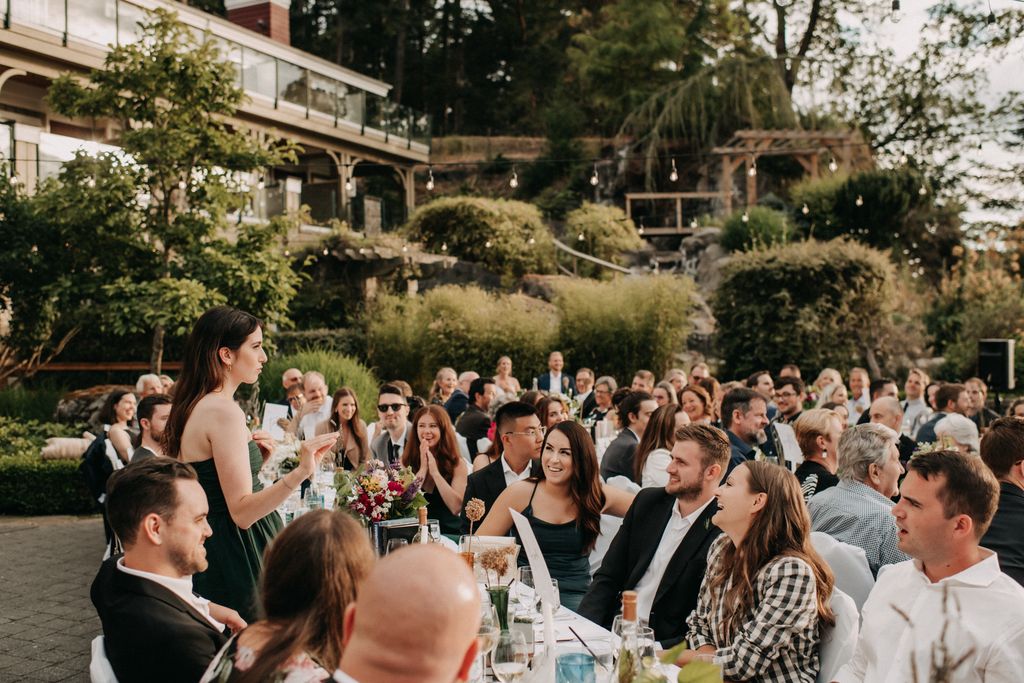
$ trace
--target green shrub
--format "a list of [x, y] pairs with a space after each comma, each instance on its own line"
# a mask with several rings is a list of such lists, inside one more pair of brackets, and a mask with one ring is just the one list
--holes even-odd
[[673, 353], [683, 350], [691, 328], [690, 317], [693, 306], [694, 284], [689, 278], [667, 275], [623, 277], [607, 282], [587, 280], [562, 280], [555, 284], [555, 304], [559, 312], [558, 345], [565, 355], [567, 365], [572, 369], [586, 366], [592, 368], [598, 375], [609, 374], [627, 382], [637, 369], [650, 369], [658, 375], [673, 364]]
[[514, 373], [527, 386], [526, 379], [544, 369], [547, 355], [554, 347], [557, 319], [554, 308], [549, 304], [520, 295], [495, 295], [475, 287], [451, 286], [432, 288], [421, 297], [387, 296], [380, 297], [367, 321], [367, 349], [372, 365], [383, 378], [408, 380], [421, 395], [425, 396], [437, 370], [445, 366], [455, 367], [457, 371], [474, 370], [483, 375], [491, 375], [500, 355], [510, 355], [514, 364]]
[[449, 197], [438, 199], [418, 209], [404, 230], [409, 239], [422, 242], [428, 249], [440, 252], [446, 245], [448, 254], [469, 261], [477, 262], [511, 280], [529, 273], [551, 273], [555, 269], [553, 244], [550, 233], [536, 207], [523, 202], [475, 197]]
[[311, 347], [291, 354], [273, 356], [264, 367], [259, 380], [260, 396], [263, 401], [274, 401], [282, 398], [281, 376], [286, 369], [295, 367], [305, 372], [314, 370], [323, 374], [331, 393], [344, 386], [352, 388], [358, 397], [362, 417], [368, 421], [374, 419], [375, 409], [370, 408], [376, 405], [378, 381], [372, 372], [354, 358], [331, 351], [315, 347]]
[[0, 416], [13, 417], [25, 420], [31, 420], [44, 421], [52, 419], [58, 402], [66, 390], [61, 387], [54, 387], [48, 386], [32, 388], [17, 385], [0, 391]]
[[350, 356], [357, 356], [364, 346], [361, 330], [355, 327], [349, 328], [323, 328], [315, 329], [278, 331], [273, 334], [273, 340], [276, 354], [285, 355], [294, 354], [306, 349], [313, 348]]
[[[748, 209], [735, 212], [726, 220], [720, 239], [720, 245], [731, 251], [742, 251], [785, 244], [790, 240], [792, 233], [785, 214], [769, 208], [755, 206]], [[745, 214], [748, 220], [742, 220]]]
[[824, 367], [848, 367], [854, 363], [861, 364], [869, 351], [874, 354], [874, 336], [879, 329], [890, 324], [889, 313], [895, 295], [893, 267], [884, 253], [847, 240], [809, 241], [736, 255], [723, 270], [721, 283], [713, 298], [712, 309], [718, 322], [716, 346], [726, 377], [743, 377], [759, 368], [776, 368], [795, 360], [811, 374]]
[[[645, 242], [638, 235], [634, 224], [620, 208], [616, 207], [585, 203], [581, 207], [567, 214], [565, 226], [566, 240], [573, 248], [601, 259], [623, 265], [622, 253], [643, 248]], [[601, 268], [583, 260], [579, 265], [579, 274], [585, 276], [594, 276]]]
[[26, 515], [81, 514], [96, 512], [97, 508], [78, 472], [79, 460], [60, 460], [42, 461], [37, 451], [0, 457], [0, 514]]
[[16, 455], [27, 453], [35, 453], [37, 457], [47, 438], [54, 437], [80, 437], [82, 432], [86, 429], [86, 425], [72, 425], [31, 420], [24, 420], [6, 417], [0, 417], [0, 457]]

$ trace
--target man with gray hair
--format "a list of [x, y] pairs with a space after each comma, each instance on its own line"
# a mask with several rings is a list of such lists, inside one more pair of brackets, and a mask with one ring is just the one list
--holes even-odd
[[813, 496], [808, 504], [813, 530], [826, 533], [838, 540], [864, 549], [871, 572], [876, 575], [881, 566], [901, 562], [910, 558], [898, 549], [898, 533], [891, 511], [894, 504], [891, 498], [897, 494], [899, 478], [904, 472], [897, 447], [897, 432], [881, 424], [871, 423], [851, 427], [844, 432], [838, 443], [838, 468], [839, 484]]
[[155, 374], [143, 374], [138, 379], [135, 386], [135, 393], [140, 400], [148, 396], [156, 394], [163, 393], [163, 385], [159, 375]]

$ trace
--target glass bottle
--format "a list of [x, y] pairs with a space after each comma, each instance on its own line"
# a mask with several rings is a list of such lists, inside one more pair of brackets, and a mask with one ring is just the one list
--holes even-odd
[[426, 506], [417, 509], [418, 519], [418, 530], [412, 541], [413, 544], [425, 544], [435, 542], [431, 534], [428, 522], [428, 512]]
[[620, 628], [621, 645], [616, 664], [615, 679], [618, 683], [631, 683], [641, 670], [639, 655], [637, 607], [637, 593], [633, 591], [622, 591], [622, 616]]

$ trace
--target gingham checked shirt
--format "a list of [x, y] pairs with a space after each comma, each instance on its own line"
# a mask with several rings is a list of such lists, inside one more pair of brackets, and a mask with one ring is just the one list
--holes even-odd
[[[721, 663], [723, 677], [733, 680], [754, 680], [764, 683], [814, 683], [819, 667], [819, 634], [816, 595], [817, 587], [812, 568], [804, 561], [796, 557], [779, 556], [768, 562], [758, 573], [754, 582], [755, 596], [751, 609], [733, 638], [729, 641], [725, 635], [724, 612], [721, 599], [713, 611], [708, 582], [719, 562], [725, 544], [733, 542], [724, 533], [711, 546], [708, 557], [708, 570], [701, 588], [697, 606], [687, 619], [689, 630], [687, 638], [692, 649], [710, 645], [716, 648], [715, 656]], [[728, 582], [718, 590], [726, 592], [732, 583]]]

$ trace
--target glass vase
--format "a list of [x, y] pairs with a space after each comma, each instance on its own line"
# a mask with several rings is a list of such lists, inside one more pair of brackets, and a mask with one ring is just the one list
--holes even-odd
[[495, 586], [486, 588], [492, 604], [497, 614], [501, 631], [506, 633], [509, 629], [508, 622], [509, 590], [509, 586]]

